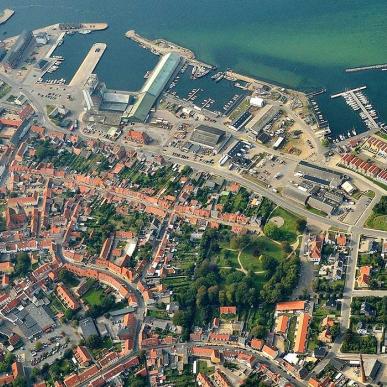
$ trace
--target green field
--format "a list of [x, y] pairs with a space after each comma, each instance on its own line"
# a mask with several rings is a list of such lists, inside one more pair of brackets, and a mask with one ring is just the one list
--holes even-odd
[[91, 288], [83, 297], [83, 298], [89, 305], [94, 306], [98, 306], [102, 304], [103, 300], [105, 295], [103, 290], [99, 288]]
[[239, 266], [238, 259], [237, 259], [239, 251], [231, 249], [230, 248], [228, 243], [222, 243], [221, 246], [221, 252], [217, 255], [217, 259], [216, 263], [221, 267], [227, 267], [238, 268]]
[[366, 227], [369, 228], [378, 230], [387, 231], [387, 215], [380, 215], [374, 212], [373, 212], [367, 220], [366, 223]]
[[269, 220], [275, 217], [279, 217], [283, 219], [284, 223], [279, 229], [287, 234], [286, 240], [291, 243], [297, 242], [296, 241], [299, 233], [298, 228], [297, 221], [301, 219], [301, 218], [294, 214], [282, 208], [278, 207], [272, 212]]
[[0, 88], [0, 98], [2, 98], [8, 94], [12, 89], [8, 84], [4, 83]]
[[249, 98], [246, 98], [230, 113], [229, 118], [232, 122], [233, 121], [243, 114], [243, 113], [249, 109], [250, 105]]
[[[250, 245], [242, 251], [240, 258], [241, 263], [244, 269], [248, 271], [251, 270], [255, 272], [257, 271], [259, 272], [264, 270], [262, 266], [262, 262], [260, 258], [262, 255], [273, 258], [277, 260], [283, 259], [284, 255], [280, 245], [272, 240], [265, 236], [259, 236], [255, 242], [255, 246]], [[258, 254], [255, 253], [258, 252]]]
[[170, 320], [169, 319], [168, 313], [165, 310], [147, 309], [147, 316], [150, 317], [160, 319]]
[[309, 212], [310, 210], [310, 212], [320, 216], [326, 217], [327, 215], [328, 214], [323, 211], [315, 208], [314, 208], [308, 205], [306, 207]]

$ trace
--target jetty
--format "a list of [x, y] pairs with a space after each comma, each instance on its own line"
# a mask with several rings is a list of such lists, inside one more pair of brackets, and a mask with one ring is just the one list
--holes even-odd
[[14, 15], [15, 11], [7, 8], [0, 12], [0, 25], [5, 23]]
[[156, 55], [164, 55], [171, 52], [174, 52], [178, 54], [191, 64], [195, 66], [200, 66], [208, 69], [212, 69], [214, 67], [212, 65], [202, 62], [196, 59], [194, 52], [188, 49], [166, 40], [162, 39], [151, 40], [144, 37], [136, 33], [135, 30], [130, 30], [126, 32], [125, 36], [140, 45], [140, 46], [149, 50]]
[[387, 64], [378, 64], [376, 65], [364, 66], [360, 67], [348, 68], [344, 71], [350, 73], [352, 72], [356, 72], [372, 70], [379, 70], [387, 69]]
[[105, 51], [107, 46], [105, 43], [95, 43], [91, 48], [77, 71], [70, 82], [68, 86], [79, 86], [83, 87], [86, 82], [87, 81], [97, 65]]
[[332, 95], [331, 94], [331, 99], [338, 98], [336, 97], [341, 97], [349, 93], [355, 93], [355, 92], [364, 90], [368, 87], [367, 86], [363, 86], [358, 88], [347, 90], [346, 90], [343, 92]]

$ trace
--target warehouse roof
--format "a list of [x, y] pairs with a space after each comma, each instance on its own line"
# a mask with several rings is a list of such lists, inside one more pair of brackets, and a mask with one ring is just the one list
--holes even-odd
[[191, 141], [192, 141], [211, 147], [215, 147], [223, 138], [226, 132], [222, 130], [214, 127], [204, 126], [206, 125], [201, 125], [195, 129], [191, 137]]
[[129, 118], [135, 121], [144, 122], [146, 119], [151, 109], [156, 102], [171, 77], [179, 64], [181, 59], [179, 55], [175, 53], [168, 53], [162, 57], [156, 66], [151, 75], [147, 80], [137, 96], [137, 100], [129, 114]]
[[304, 205], [305, 205], [307, 200], [310, 195], [309, 193], [302, 190], [298, 188], [291, 186], [286, 186], [283, 191], [283, 195], [295, 201]]

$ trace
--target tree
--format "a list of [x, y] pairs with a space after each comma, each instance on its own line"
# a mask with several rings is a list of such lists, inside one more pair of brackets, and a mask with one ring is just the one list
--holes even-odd
[[40, 351], [43, 347], [43, 346], [42, 342], [38, 341], [37, 341], [34, 346], [34, 348], [36, 351]]
[[27, 382], [25, 378], [21, 376], [20, 376], [12, 382], [12, 387], [23, 387], [27, 386]]
[[61, 269], [58, 274], [58, 276], [59, 280], [65, 284], [70, 284], [70, 285], [76, 282], [75, 276], [70, 272], [64, 269]]
[[289, 242], [285, 241], [281, 243], [281, 246], [284, 252], [288, 254], [289, 254], [293, 251], [291, 246]]
[[14, 274], [17, 276], [25, 276], [31, 269], [31, 260], [27, 252], [22, 252], [17, 254], [15, 268]]
[[297, 230], [300, 232], [304, 232], [304, 229], [305, 231], [307, 225], [307, 221], [303, 218], [299, 218], [298, 220], [297, 218]]
[[130, 384], [130, 387], [143, 387], [147, 386], [147, 384], [143, 377], [137, 376], [136, 376], [135, 380], [132, 380]]
[[179, 310], [175, 312], [172, 320], [174, 325], [179, 326], [185, 326], [186, 324], [186, 320], [187, 316], [185, 312], [180, 310]]
[[97, 335], [93, 335], [86, 339], [86, 345], [92, 349], [97, 349], [101, 348], [101, 347], [103, 343], [101, 337]]
[[262, 325], [256, 325], [250, 330], [250, 334], [254, 337], [259, 338], [257, 339], [262, 339], [266, 336], [267, 332], [266, 328]]
[[55, 154], [56, 153], [54, 148], [51, 145], [49, 141], [44, 141], [44, 142], [40, 144], [36, 147], [36, 151], [35, 156], [38, 162], [40, 162], [46, 159], [52, 158]]

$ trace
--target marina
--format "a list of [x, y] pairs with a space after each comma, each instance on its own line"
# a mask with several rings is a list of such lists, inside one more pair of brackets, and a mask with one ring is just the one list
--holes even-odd
[[204, 109], [213, 113], [218, 116], [225, 115], [232, 111], [245, 96], [247, 92], [244, 88], [238, 87], [234, 81], [230, 80], [230, 78], [225, 76], [225, 72], [220, 71], [210, 76], [211, 70], [200, 77], [192, 77], [192, 73], [196, 70], [187, 63], [184, 64], [179, 73], [171, 83], [168, 88], [168, 93], [172, 96], [180, 98], [198, 110]]
[[[369, 100], [364, 94], [363, 91], [366, 90], [366, 86], [362, 86], [357, 88], [345, 91], [331, 96], [331, 99], [343, 97], [347, 105], [351, 107], [352, 110], [359, 113], [360, 118], [362, 119], [368, 130], [376, 131], [384, 128], [384, 123], [376, 120], [379, 118], [376, 112]], [[357, 135], [356, 130], [355, 129], [347, 132], [347, 136], [349, 137]], [[340, 134], [339, 136], [340, 140], [345, 140], [345, 134]]]
[[89, 52], [86, 56], [81, 65], [70, 82], [68, 86], [75, 86], [84, 85], [84, 84], [90, 76], [94, 70], [104, 53], [106, 49], [107, 45], [104, 43], [95, 43], [91, 48]]
[[313, 95], [309, 97], [309, 99], [310, 105], [314, 114], [315, 119], [320, 129], [324, 129], [322, 133], [323, 135], [330, 134], [329, 123], [324, 117], [317, 102], [316, 101], [313, 97]]

